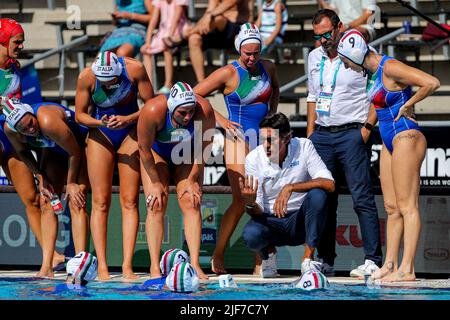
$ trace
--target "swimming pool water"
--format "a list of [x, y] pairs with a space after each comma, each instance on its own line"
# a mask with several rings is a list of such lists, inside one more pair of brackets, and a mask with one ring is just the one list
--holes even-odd
[[352, 285], [331, 283], [331, 288], [326, 290], [306, 291], [295, 288], [290, 284], [238, 284], [238, 288], [221, 288], [215, 283], [202, 284], [199, 291], [195, 293], [185, 294], [173, 293], [169, 291], [160, 291], [144, 289], [140, 284], [133, 283], [107, 282], [90, 282], [85, 289], [74, 288], [70, 289], [61, 280], [44, 280], [37, 278], [18, 278], [0, 277], [0, 300], [123, 300], [147, 300], [151, 299], [164, 300], [182, 300], [186, 299], [193, 300], [450, 300], [450, 288], [443, 289], [427, 288], [411, 288], [407, 287], [397, 288], [388, 287], [376, 288], [369, 288], [365, 285]]

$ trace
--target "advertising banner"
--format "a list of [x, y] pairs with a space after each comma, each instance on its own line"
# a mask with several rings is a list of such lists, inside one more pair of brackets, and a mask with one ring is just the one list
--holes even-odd
[[[430, 273], [450, 273], [450, 196], [439, 196], [423, 195], [419, 200], [422, 219], [422, 230], [416, 257], [416, 271]], [[23, 206], [16, 193], [0, 193], [0, 265], [39, 265], [41, 261], [41, 250], [29, 226]], [[364, 262], [364, 254], [359, 224], [349, 195], [342, 195], [339, 200], [336, 240], [337, 257], [335, 263], [335, 271], [348, 271]], [[202, 205], [202, 241], [200, 255], [201, 267], [209, 268], [211, 256], [217, 240], [221, 219], [231, 200], [231, 194], [205, 194]], [[176, 195], [170, 194], [169, 203], [164, 221], [165, 233], [160, 254], [171, 248], [182, 248], [188, 252], [185, 240], [182, 214], [179, 208]], [[119, 195], [113, 194], [112, 203], [108, 225], [107, 257], [109, 265], [119, 267], [122, 263], [122, 230]], [[231, 268], [252, 270], [254, 265], [254, 254], [247, 249], [242, 238], [242, 231], [249, 218], [244, 214], [229, 242], [225, 257], [227, 267]], [[149, 267], [150, 263], [145, 226], [146, 213], [144, 200], [141, 194], [140, 201], [140, 223], [133, 263], [137, 267]], [[66, 208], [65, 214], [60, 216], [57, 246], [58, 251], [70, 256], [74, 253], [71, 234], [69, 209]], [[305, 246], [278, 248], [278, 269], [283, 270], [299, 270], [299, 263]], [[381, 195], [375, 197], [379, 213], [383, 254], [385, 252], [386, 216]], [[90, 239], [89, 250], [95, 254], [93, 243]]]

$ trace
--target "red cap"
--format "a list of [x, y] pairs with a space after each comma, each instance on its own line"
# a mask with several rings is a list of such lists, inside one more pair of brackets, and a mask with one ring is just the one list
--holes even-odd
[[[13, 19], [7, 18], [1, 18], [0, 21], [0, 45], [4, 46], [8, 51], [9, 49], [9, 42], [11, 37], [13, 37], [18, 34], [24, 33], [24, 31], [22, 27], [18, 22]], [[12, 65], [10, 64], [16, 64], [18, 68], [19, 67], [18, 63], [15, 59], [9, 58], [3, 67], [8, 68]]]
[[9, 43], [9, 39], [14, 36], [21, 33], [25, 33], [22, 27], [19, 23], [12, 19], [6, 18], [1, 18], [0, 21], [0, 44], [4, 46], [5, 46]]

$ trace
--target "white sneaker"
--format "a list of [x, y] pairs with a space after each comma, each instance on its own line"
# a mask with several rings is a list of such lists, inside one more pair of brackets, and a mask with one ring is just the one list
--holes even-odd
[[350, 272], [350, 276], [353, 277], [358, 278], [362, 278], [366, 275], [370, 275], [376, 271], [380, 269], [379, 268], [373, 261], [366, 259], [364, 265], [361, 265], [354, 269]]
[[269, 255], [268, 259], [264, 260], [262, 260], [261, 269], [261, 277], [264, 278], [274, 278], [278, 276], [277, 270], [276, 257], [276, 251], [272, 253], [269, 253]]
[[322, 264], [322, 268], [321, 272], [326, 276], [334, 276], [335, 272], [334, 271], [334, 266], [332, 266], [325, 262], [323, 262], [323, 259], [319, 259], [319, 260]]
[[308, 258], [304, 260], [301, 265], [301, 273], [303, 274], [308, 271], [313, 270], [313, 271], [322, 272], [322, 263], [317, 261], [314, 261]]

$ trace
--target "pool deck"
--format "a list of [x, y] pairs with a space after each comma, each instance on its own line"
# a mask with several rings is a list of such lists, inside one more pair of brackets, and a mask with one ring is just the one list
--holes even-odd
[[[372, 285], [376, 286], [387, 287], [429, 288], [450, 289], [450, 278], [446, 279], [426, 279], [420, 278], [415, 281], [386, 283], [381, 283], [377, 282]], [[300, 278], [297, 276], [284, 276], [282, 275], [276, 278], [265, 279], [255, 275], [233, 274], [233, 279], [237, 284], [242, 283], [291, 283]], [[23, 270], [0, 270], [0, 277], [22, 278], [32, 278], [36, 276], [37, 271]], [[141, 283], [149, 279], [149, 274], [145, 273], [136, 273], [140, 278], [132, 281], [124, 279], [120, 273], [111, 273], [111, 278], [110, 282]], [[327, 277], [330, 283], [350, 285], [359, 285], [364, 284], [364, 280], [361, 280], [349, 277]], [[64, 281], [66, 276], [66, 272], [55, 272], [55, 276], [54, 280], [59, 281]], [[210, 280], [201, 281], [205, 283], [218, 283], [218, 276], [213, 274], [208, 274]]]

